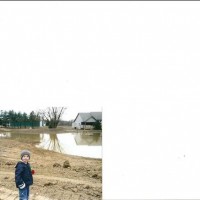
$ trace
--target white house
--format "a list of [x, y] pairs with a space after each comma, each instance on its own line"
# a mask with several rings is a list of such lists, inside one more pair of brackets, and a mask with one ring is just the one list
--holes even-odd
[[79, 129], [93, 129], [94, 123], [98, 122], [96, 121], [102, 122], [102, 112], [92, 112], [88, 113], [78, 113], [73, 123], [72, 124], [72, 128]]

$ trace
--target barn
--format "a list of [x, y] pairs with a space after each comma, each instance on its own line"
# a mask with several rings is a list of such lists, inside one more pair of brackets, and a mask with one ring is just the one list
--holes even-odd
[[92, 129], [94, 128], [94, 124], [98, 122], [102, 123], [102, 112], [91, 112], [87, 113], [78, 113], [75, 119], [72, 124], [72, 128], [79, 129]]

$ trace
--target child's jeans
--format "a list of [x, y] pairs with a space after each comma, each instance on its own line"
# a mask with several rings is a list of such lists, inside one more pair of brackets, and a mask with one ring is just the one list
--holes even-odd
[[28, 200], [29, 198], [29, 186], [26, 187], [22, 189], [19, 189], [19, 200]]

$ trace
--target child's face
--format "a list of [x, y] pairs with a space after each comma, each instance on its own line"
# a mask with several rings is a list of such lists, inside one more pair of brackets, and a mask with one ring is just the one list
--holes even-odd
[[22, 158], [22, 161], [26, 163], [30, 160], [30, 159], [28, 155], [24, 155]]

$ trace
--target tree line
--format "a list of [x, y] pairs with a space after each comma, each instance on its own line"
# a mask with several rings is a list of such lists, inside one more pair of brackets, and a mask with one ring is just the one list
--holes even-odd
[[5, 111], [1, 110], [0, 113], [0, 126], [6, 127], [17, 128], [25, 128], [30, 127], [34, 128], [35, 127], [39, 127], [40, 125], [41, 118], [39, 114], [40, 113], [33, 112], [35, 111], [30, 112], [30, 114], [18, 112], [16, 112], [13, 110]]
[[47, 107], [49, 108], [38, 110], [40, 111], [34, 111], [30, 112], [30, 114], [18, 112], [16, 112], [13, 110], [5, 111], [1, 110], [0, 113], [0, 127], [7, 127], [16, 128], [39, 127], [41, 122], [50, 128], [56, 128], [61, 120], [61, 118], [64, 113], [66, 109], [65, 107]]

